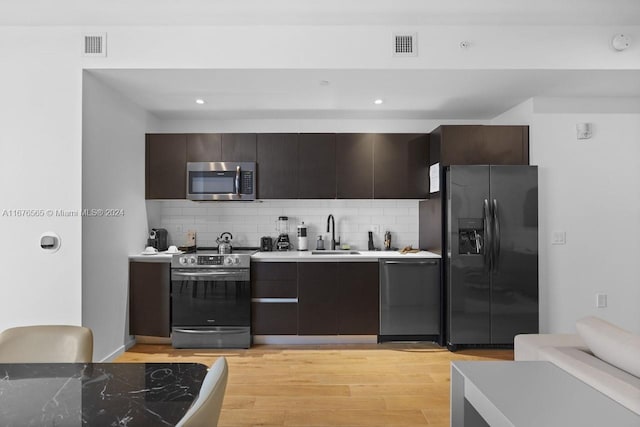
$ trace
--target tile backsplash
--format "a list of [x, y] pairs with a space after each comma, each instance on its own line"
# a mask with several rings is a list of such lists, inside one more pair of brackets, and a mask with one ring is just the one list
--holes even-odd
[[330, 241], [330, 233], [326, 232], [328, 215], [333, 214], [336, 225], [336, 239], [340, 238], [341, 244], [349, 244], [352, 249], [367, 250], [368, 231], [373, 231], [375, 247], [382, 248], [385, 231], [390, 231], [392, 236], [392, 246], [401, 248], [408, 245], [418, 248], [418, 200], [264, 200], [252, 202], [196, 202], [185, 200], [166, 201], [147, 201], [147, 210], [150, 228], [167, 228], [169, 236], [169, 244], [182, 245], [186, 242], [188, 230], [195, 230], [197, 234], [197, 246], [216, 246], [216, 239], [223, 231], [233, 233], [233, 246], [247, 246], [258, 247], [262, 236], [277, 237], [276, 222], [279, 216], [289, 216], [289, 235], [295, 250], [296, 242], [296, 228], [303, 220], [308, 229], [308, 249], [315, 249], [317, 236], [322, 235], [324, 240]]

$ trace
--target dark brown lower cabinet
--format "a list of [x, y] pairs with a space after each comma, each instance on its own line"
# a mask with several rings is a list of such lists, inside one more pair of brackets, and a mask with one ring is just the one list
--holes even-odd
[[378, 335], [378, 268], [377, 263], [353, 263], [347, 262], [341, 263], [324, 262], [322, 263], [300, 263], [298, 269], [299, 309], [298, 313], [299, 335]]
[[368, 262], [358, 262], [356, 263], [338, 263], [337, 290], [339, 295], [338, 326], [338, 333], [345, 335], [353, 334], [360, 335], [377, 335], [379, 328], [379, 287], [378, 283], [379, 273], [378, 263]]
[[298, 295], [297, 286], [297, 263], [251, 263], [252, 317], [251, 326], [253, 335], [296, 335], [298, 331], [298, 305], [295, 301]]
[[333, 335], [338, 333], [338, 298], [336, 278], [337, 274], [337, 263], [332, 262], [310, 263], [298, 263], [298, 297], [299, 301], [298, 324], [298, 335]]
[[296, 335], [298, 332], [298, 304], [294, 303], [258, 302], [252, 302], [252, 323], [251, 321], [252, 334], [257, 335]]
[[129, 266], [129, 334], [136, 335], [170, 337], [170, 263], [140, 262], [130, 261]]

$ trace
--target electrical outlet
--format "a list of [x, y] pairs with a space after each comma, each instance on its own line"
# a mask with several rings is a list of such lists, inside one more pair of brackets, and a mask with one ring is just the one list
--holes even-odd
[[552, 245], [562, 245], [566, 244], [566, 232], [562, 231], [553, 231], [552, 234], [552, 242], [551, 240]]
[[607, 294], [603, 294], [600, 293], [596, 294], [596, 307], [599, 308], [606, 308], [607, 306]]
[[374, 224], [373, 223], [370, 227], [370, 229], [373, 233], [378, 234], [380, 233], [380, 225]]

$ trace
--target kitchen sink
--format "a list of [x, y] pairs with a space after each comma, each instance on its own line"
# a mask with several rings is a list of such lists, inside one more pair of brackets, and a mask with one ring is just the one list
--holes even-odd
[[313, 255], [339, 255], [337, 256], [344, 255], [360, 255], [360, 252], [356, 251], [342, 250], [314, 250], [310, 252]]

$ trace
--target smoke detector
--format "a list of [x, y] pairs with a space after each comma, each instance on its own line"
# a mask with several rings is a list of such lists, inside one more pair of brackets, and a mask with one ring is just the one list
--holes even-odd
[[83, 35], [82, 44], [82, 48], [83, 56], [90, 57], [106, 57], [106, 33], [87, 33]]
[[394, 49], [393, 54], [395, 56], [417, 56], [417, 33], [395, 33], [393, 36], [393, 45]]

